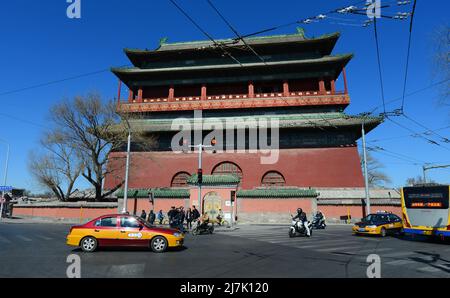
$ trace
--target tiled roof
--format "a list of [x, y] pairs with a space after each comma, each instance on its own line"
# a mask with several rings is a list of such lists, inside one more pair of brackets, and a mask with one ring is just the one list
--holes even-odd
[[[239, 177], [235, 175], [203, 175], [203, 178], [202, 185], [231, 185], [238, 184], [240, 181]], [[197, 184], [198, 182], [198, 175], [194, 174], [187, 179], [187, 183], [193, 185]]]
[[[288, 127], [308, 128], [323, 127], [360, 126], [363, 122], [368, 126], [375, 126], [384, 121], [382, 117], [372, 117], [352, 116], [337, 112], [331, 112], [329, 113], [311, 113], [284, 115], [263, 115], [255, 116], [254, 118], [260, 121], [266, 120], [269, 121], [273, 118], [277, 118], [279, 121], [279, 128]], [[177, 130], [172, 127], [172, 119], [131, 119], [130, 123], [132, 130], [141, 131], [166, 131]], [[202, 119], [203, 122], [207, 121], [211, 125], [231, 122], [237, 125], [244, 125], [247, 117], [222, 117], [211, 119], [205, 118]], [[193, 119], [186, 119], [186, 125], [191, 125], [198, 124]]]
[[[150, 192], [153, 192], [155, 198], [189, 198], [189, 190], [185, 189], [171, 188], [156, 188], [154, 189], [128, 189], [128, 197], [131, 198], [137, 197], [138, 198], [150, 198]], [[124, 189], [119, 189], [115, 194], [117, 197], [122, 198], [124, 197]]]
[[240, 198], [301, 198], [305, 197], [309, 198], [319, 196], [315, 189], [290, 188], [267, 188], [265, 189], [241, 190], [237, 191], [237, 197]]

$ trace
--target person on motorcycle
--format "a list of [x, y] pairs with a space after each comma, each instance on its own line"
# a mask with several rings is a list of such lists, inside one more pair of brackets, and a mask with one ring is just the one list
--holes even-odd
[[302, 223], [306, 230], [308, 236], [310, 236], [310, 230], [307, 224], [307, 217], [305, 213], [303, 212], [302, 208], [298, 208], [297, 211], [297, 215], [294, 217], [293, 218], [294, 220], [297, 219]]
[[210, 221], [209, 217], [207, 213], [208, 212], [205, 212], [200, 219], [200, 222], [199, 229], [206, 229]]
[[324, 220], [324, 217], [321, 211], [320, 210], [318, 211], [317, 212], [315, 216], [318, 222], [320, 222], [323, 218]]

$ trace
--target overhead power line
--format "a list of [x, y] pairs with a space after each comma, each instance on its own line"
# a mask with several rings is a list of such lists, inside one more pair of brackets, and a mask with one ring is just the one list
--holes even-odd
[[54, 80], [43, 83], [38, 84], [25, 87], [11, 90], [2, 92], [1, 91], [0, 96], [3, 96], [11, 94], [29, 90], [42, 87], [67, 81], [77, 79], [94, 75], [109, 71], [111, 70], [109, 69], [103, 69], [101, 70], [95, 71], [82, 74], [64, 78], [62, 79]]
[[212, 41], [215, 46], [222, 50], [222, 52], [233, 60], [241, 66], [243, 67], [243, 64], [230, 53], [227, 51], [224, 45], [218, 42], [200, 26], [183, 8], [177, 4], [175, 0], [168, 0], [192, 23], [192, 24], [209, 39]]
[[410, 24], [409, 29], [409, 33], [407, 49], [406, 63], [405, 70], [405, 74], [403, 86], [403, 94], [402, 99], [401, 110], [403, 113], [404, 109], [404, 105], [405, 97], [407, 82], [409, 65], [409, 61], [411, 44], [412, 33], [414, 16], [417, 2], [418, 1], [414, 0], [414, 2], [412, 10]]
[[384, 90], [383, 79], [382, 75], [381, 62], [380, 54], [378, 37], [377, 28], [377, 23], [376, 18], [373, 18], [374, 28], [374, 32], [376, 47], [377, 60], [379, 77], [380, 82], [381, 94], [383, 106], [383, 112], [386, 113], [385, 101]]
[[239, 33], [223, 15], [212, 2], [211, 0], [207, 0], [208, 3], [212, 8], [226, 24], [233, 32], [237, 37], [238, 39], [242, 41], [245, 46], [256, 56], [257, 56], [259, 60], [261, 60], [265, 65], [266, 63], [266, 61], [251, 47]]

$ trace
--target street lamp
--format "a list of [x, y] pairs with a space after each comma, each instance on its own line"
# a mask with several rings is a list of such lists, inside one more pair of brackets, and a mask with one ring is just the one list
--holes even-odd
[[366, 215], [370, 215], [370, 198], [368, 180], [367, 160], [366, 146], [365, 135], [365, 131], [364, 126], [365, 118], [363, 118], [363, 121], [361, 129], [362, 136], [363, 154], [364, 174], [365, 184], [365, 188], [366, 208]]
[[131, 128], [127, 118], [125, 119], [127, 126], [128, 130], [127, 147], [126, 163], [125, 176], [124, 196], [123, 204], [122, 213], [127, 213], [127, 206], [128, 192], [128, 188], [129, 168], [130, 153], [131, 143]]
[[208, 145], [204, 145], [200, 143], [201, 144], [195, 145], [191, 145], [188, 147], [193, 148], [198, 148], [199, 153], [198, 158], [198, 181], [198, 206], [200, 210], [202, 210], [201, 206], [201, 186], [202, 182], [200, 180], [200, 175], [202, 175], [202, 154], [203, 148], [210, 148], [214, 146]]
[[[4, 179], [3, 186], [6, 187], [7, 179], [8, 165], [9, 159], [10, 145], [6, 140], [2, 139], [0, 139], [0, 141], [6, 144], [7, 145], [7, 149], [5, 166], [4, 175]], [[2, 220], [3, 216], [4, 198], [4, 192], [6, 192], [2, 190], [1, 202], [0, 209], [0, 220]]]

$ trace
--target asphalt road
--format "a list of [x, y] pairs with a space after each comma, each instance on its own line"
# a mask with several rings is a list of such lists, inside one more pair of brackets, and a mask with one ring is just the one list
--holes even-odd
[[67, 255], [76, 254], [81, 257], [81, 277], [88, 277], [226, 277], [230, 278], [249, 277], [261, 278], [268, 277], [365, 277], [368, 265], [366, 259], [369, 254], [378, 254], [381, 259], [381, 277], [450, 277], [450, 244], [446, 242], [433, 241], [418, 239], [389, 237], [383, 238], [353, 236], [349, 226], [330, 226], [325, 230], [315, 230], [311, 238], [289, 238], [287, 234], [288, 226], [242, 226], [233, 231], [221, 232], [211, 235], [187, 236], [184, 249], [157, 254], [141, 249], [112, 249], [102, 250], [92, 253], [86, 253], [65, 245], [65, 237], [70, 225], [58, 224], [20, 224], [2, 223], [0, 227], [0, 277], [66, 277]]

